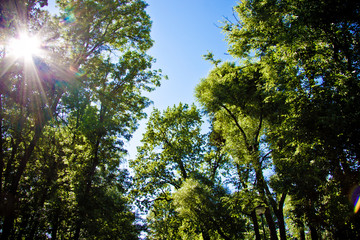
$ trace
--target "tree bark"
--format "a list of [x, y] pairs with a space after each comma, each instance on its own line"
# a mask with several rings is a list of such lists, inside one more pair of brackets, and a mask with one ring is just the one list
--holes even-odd
[[12, 200], [9, 201], [7, 206], [8, 208], [8, 214], [4, 217], [3, 232], [0, 239], [9, 239], [11, 233], [13, 229], [14, 221], [16, 217], [16, 210], [19, 198], [17, 198], [19, 182], [26, 168], [26, 166], [33, 152], [37, 142], [40, 137], [42, 130], [45, 125], [37, 127], [33, 138], [25, 152], [21, 160], [14, 178], [11, 184], [10, 188], [9, 193], [6, 197], [12, 197]]
[[202, 233], [203, 240], [211, 240], [211, 239], [207, 231], [206, 230], [202, 230], [201, 234]]
[[306, 240], [305, 237], [305, 231], [303, 222], [301, 222], [300, 221], [299, 226], [300, 240]]
[[276, 228], [275, 223], [273, 219], [269, 208], [266, 208], [265, 215], [266, 220], [268, 224], [268, 226], [270, 233], [270, 239], [273, 240], [278, 240]]
[[276, 210], [276, 214], [275, 215], [277, 216], [278, 222], [279, 227], [280, 237], [281, 240], [285, 240], [287, 239], [286, 234], [285, 224], [283, 212], [283, 208], [281, 206], [281, 209]]
[[279, 205], [277, 209], [273, 209], [276, 216], [278, 220], [279, 229], [280, 235], [280, 239], [282, 240], [286, 240], [286, 231], [284, 217], [283, 211], [283, 207], [286, 197], [287, 193], [283, 193], [279, 202]]
[[311, 237], [312, 240], [317, 240], [319, 239], [317, 231], [315, 227], [311, 224], [309, 224], [309, 226]]
[[256, 214], [255, 210], [254, 209], [251, 213], [251, 217], [254, 227], [255, 236], [255, 240], [261, 240], [260, 231], [259, 232], [259, 227]]

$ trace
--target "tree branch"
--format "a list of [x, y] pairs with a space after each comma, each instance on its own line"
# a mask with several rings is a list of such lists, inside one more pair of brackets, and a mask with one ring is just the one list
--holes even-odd
[[[259, 137], [262, 126], [263, 121], [263, 117], [262, 110], [259, 111], [261, 111], [260, 115], [259, 124], [255, 134], [254, 142], [257, 142]], [[261, 105], [263, 104], [261, 103], [260, 103]]]
[[249, 143], [245, 132], [241, 126], [240, 125], [235, 115], [223, 104], [221, 104], [221, 108], [222, 106], [228, 113], [234, 121], [237, 127], [240, 131], [242, 135], [245, 142], [245, 144], [249, 151], [251, 148], [251, 147]]

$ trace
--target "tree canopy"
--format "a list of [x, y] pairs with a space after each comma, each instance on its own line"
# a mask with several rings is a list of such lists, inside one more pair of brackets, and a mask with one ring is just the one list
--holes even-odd
[[150, 34], [151, 21], [145, 10], [147, 4], [143, 1], [56, 1], [60, 12], [56, 17], [43, 10], [48, 1], [1, 1], [1, 42], [7, 43], [26, 36], [30, 39], [38, 39], [41, 43], [39, 53], [33, 53], [29, 56], [15, 55], [7, 45], [2, 46], [1, 67], [0, 120], [1, 126], [0, 155], [1, 239], [71, 239], [137, 239], [139, 233], [127, 194], [130, 182], [128, 171], [119, 166], [125, 158], [124, 142], [130, 139], [137, 126], [139, 120], [145, 117], [144, 109], [150, 104], [150, 100], [143, 96], [143, 91], [150, 91], [159, 86], [161, 74], [150, 67], [154, 59], [145, 53], [152, 45]]
[[[355, 1], [243, 1], [234, 8], [236, 15], [234, 22], [226, 21], [223, 27], [229, 46], [229, 51], [240, 63], [216, 63], [214, 70], [197, 86], [196, 93], [200, 102], [213, 117], [215, 126], [219, 128], [233, 159], [254, 173], [253, 185], [255, 190], [277, 219], [280, 239], [286, 238], [282, 212], [286, 194], [291, 208], [289, 218], [302, 229], [304, 224], [308, 226], [312, 239], [349, 237], [356, 238], [359, 234], [356, 227], [359, 223], [359, 216], [353, 213], [354, 196], [349, 198], [359, 183], [358, 141], [352, 136], [358, 136], [358, 127], [355, 126], [359, 93], [359, 68], [358, 59], [359, 25], [358, 18], [359, 4]], [[270, 237], [277, 239], [270, 216], [267, 219]], [[271, 170], [270, 176], [265, 179], [263, 174], [270, 164]], [[247, 153], [254, 151], [256, 158], [246, 157]], [[233, 125], [233, 130], [228, 126], [229, 122]], [[251, 143], [258, 143], [253, 148]], [[238, 191], [249, 191], [247, 188]], [[206, 56], [211, 60], [213, 56]]]

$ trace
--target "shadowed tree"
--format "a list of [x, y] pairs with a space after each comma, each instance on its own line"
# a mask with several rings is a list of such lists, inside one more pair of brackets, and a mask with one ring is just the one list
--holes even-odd
[[[10, 4], [1, 1], [1, 38], [5, 42], [24, 33], [39, 36], [43, 43], [42, 48], [43, 54], [25, 59], [14, 59], [2, 52], [1, 66], [0, 119], [1, 127], [0, 156], [1, 238], [43, 238], [50, 233], [54, 239], [61, 236], [66, 238], [95, 237], [104, 234], [104, 238], [118, 238], [127, 239], [136, 237], [136, 231], [132, 223], [134, 217], [124, 197], [127, 177], [117, 168], [124, 152], [123, 143], [129, 139], [137, 126], [137, 122], [146, 115], [141, 111], [151, 102], [140, 94], [142, 90], [150, 91], [160, 84], [158, 71], [149, 71], [153, 59], [145, 53], [151, 46], [150, 31], [151, 22], [145, 11], [146, 3], [142, 1], [57, 1], [61, 15], [53, 18], [45, 11], [39, 9], [45, 5], [47, 1], [14, 1]], [[115, 213], [112, 217], [99, 211], [105, 210], [102, 201], [107, 203]], [[126, 232], [119, 232], [121, 224]], [[63, 226], [66, 219], [70, 225]], [[94, 224], [103, 221], [103, 226]], [[118, 185], [117, 181], [125, 181]]]
[[[240, 149], [248, 149], [246, 142], [254, 141], [251, 136], [260, 136], [264, 134], [263, 140], [271, 152], [269, 156], [273, 164], [274, 174], [269, 182], [273, 193], [289, 193], [299, 221], [304, 221], [309, 228], [313, 239], [324, 237], [340, 238], [340, 236], [357, 237], [358, 233], [359, 216], [352, 213], [353, 203], [346, 196], [353, 194], [352, 189], [359, 184], [358, 157], [359, 144], [357, 140], [359, 131], [356, 121], [358, 115], [359, 89], [359, 11], [360, 5], [358, 1], [310, 1], [274, 1], [257, 0], [253, 1], [243, 1], [234, 8], [235, 16], [234, 24], [227, 20], [224, 26], [230, 54], [243, 61], [239, 68], [226, 63], [214, 69], [198, 88], [198, 98], [210, 112], [223, 113], [221, 118], [217, 114], [214, 119], [224, 125], [232, 119], [237, 128], [237, 133], [245, 143]], [[260, 135], [246, 133], [255, 122], [246, 120], [256, 117], [257, 123], [253, 129], [261, 122], [266, 123]], [[244, 85], [250, 78], [244, 74], [248, 69], [257, 69], [251, 73], [253, 84]], [[216, 78], [220, 84], [205, 84]], [[233, 144], [229, 151], [239, 148], [239, 144]], [[234, 135], [224, 126], [224, 134]], [[257, 173], [257, 184], [261, 183], [261, 175]], [[264, 109], [263, 114], [254, 114], [259, 109]], [[283, 230], [279, 236], [285, 238]], [[223, 90], [211, 91], [219, 87]], [[259, 104], [255, 104], [254, 99], [258, 99]], [[277, 214], [274, 206], [272, 211]], [[254, 89], [259, 89], [259, 94]], [[253, 165], [255, 171], [257, 167]]]

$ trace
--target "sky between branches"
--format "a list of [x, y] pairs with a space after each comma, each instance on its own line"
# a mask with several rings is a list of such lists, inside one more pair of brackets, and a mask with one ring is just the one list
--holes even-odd
[[[148, 6], [147, 11], [153, 22], [151, 34], [152, 38], [155, 42], [149, 54], [157, 59], [154, 69], [163, 69], [163, 74], [167, 75], [170, 79], [162, 81], [162, 86], [151, 93], [146, 95], [155, 103], [146, 111], [149, 115], [154, 107], [163, 110], [169, 106], [171, 107], [180, 102], [190, 104], [194, 102], [194, 91], [195, 87], [200, 80], [206, 76], [213, 66], [211, 63], [203, 59], [203, 55], [210, 51], [214, 53], [216, 59], [231, 59], [227, 52], [227, 44], [225, 41], [225, 36], [220, 30], [221, 22], [226, 18], [233, 19], [233, 13], [232, 8], [236, 5], [237, 1], [233, 0], [148, 0]], [[147, 120], [143, 120], [132, 139], [127, 145], [130, 160], [136, 157], [136, 146], [139, 146], [142, 135], [145, 130]]]

